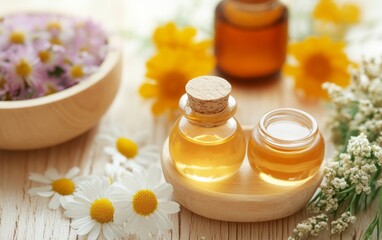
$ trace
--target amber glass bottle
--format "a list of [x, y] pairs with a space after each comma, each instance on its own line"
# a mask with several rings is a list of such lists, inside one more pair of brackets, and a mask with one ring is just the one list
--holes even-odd
[[175, 124], [170, 134], [169, 143], [171, 157], [178, 172], [185, 176], [194, 180], [206, 182], [215, 182], [228, 178], [238, 171], [244, 159], [246, 150], [246, 142], [243, 130], [238, 122], [233, 116], [236, 111], [236, 103], [234, 98], [230, 95], [231, 87], [229, 83], [221, 78], [210, 76], [205, 76], [190, 80], [186, 86], [186, 92], [180, 100], [179, 104], [182, 115]]
[[263, 79], [278, 74], [286, 58], [286, 50], [288, 34], [288, 12], [286, 7], [277, 0], [224, 0], [218, 4], [215, 14], [215, 53], [217, 60], [217, 68], [218, 72], [231, 78], [250, 81]]

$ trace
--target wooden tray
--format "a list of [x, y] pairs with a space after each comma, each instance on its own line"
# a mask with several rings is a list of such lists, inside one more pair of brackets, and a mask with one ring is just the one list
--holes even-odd
[[[165, 178], [174, 188], [174, 198], [184, 207], [195, 213], [205, 217], [218, 220], [238, 222], [256, 222], [272, 220], [282, 218], [291, 215], [304, 207], [314, 194], [322, 179], [323, 171], [323, 166], [320, 170], [314, 177], [301, 185], [284, 187], [270, 184], [259, 178], [251, 168], [247, 159], [245, 159], [238, 173], [230, 178], [220, 182], [212, 183], [199, 182], [185, 177], [176, 170], [169, 153], [169, 142], [167, 138], [164, 144], [162, 154], [162, 166]], [[245, 128], [247, 139], [249, 136], [250, 128]]]

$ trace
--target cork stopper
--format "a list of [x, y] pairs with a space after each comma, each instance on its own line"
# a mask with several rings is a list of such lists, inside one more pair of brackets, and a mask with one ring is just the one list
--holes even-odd
[[231, 85], [224, 79], [219, 77], [211, 76], [202, 76], [193, 79], [188, 82], [186, 86], [186, 91], [188, 98], [189, 105], [193, 111], [204, 114], [216, 114], [222, 111], [227, 107], [228, 101], [231, 91]]

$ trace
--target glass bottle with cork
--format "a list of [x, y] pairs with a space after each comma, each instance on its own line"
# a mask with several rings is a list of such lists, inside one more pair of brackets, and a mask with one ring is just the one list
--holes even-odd
[[222, 75], [232, 80], [253, 81], [257, 81], [267, 79], [278, 76], [286, 57], [286, 51], [288, 36], [288, 12], [286, 7], [277, 0], [224, 0], [216, 6], [215, 17], [215, 53], [217, 61], [217, 71]]
[[179, 106], [183, 116], [178, 119], [171, 131], [169, 139], [170, 154], [176, 168], [181, 174], [194, 180], [208, 182], [216, 182], [227, 178], [235, 174], [239, 169], [244, 159], [246, 151], [246, 140], [242, 129], [237, 120], [233, 117], [236, 111], [236, 100], [230, 95], [231, 91], [231, 85], [225, 80], [221, 78], [213, 76], [202, 76], [189, 81], [186, 86], [186, 93], [181, 98], [179, 102]]

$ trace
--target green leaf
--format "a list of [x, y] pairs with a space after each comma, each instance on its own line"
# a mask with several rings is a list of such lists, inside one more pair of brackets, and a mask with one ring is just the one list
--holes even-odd
[[[379, 213], [377, 213], [374, 219], [368, 227], [365, 232], [365, 233], [362, 238], [364, 240], [368, 240], [372, 239], [372, 235], [374, 231], [376, 226], [378, 225], [379, 221], [379, 217], [380, 217]], [[377, 235], [378, 235], [377, 238], [379, 238], [379, 229]]]
[[61, 77], [61, 75], [65, 73], [65, 70], [59, 66], [56, 66], [54, 69], [54, 70], [48, 72], [49, 77]]

